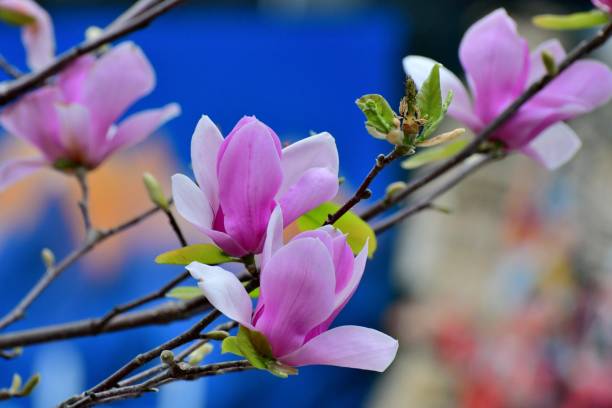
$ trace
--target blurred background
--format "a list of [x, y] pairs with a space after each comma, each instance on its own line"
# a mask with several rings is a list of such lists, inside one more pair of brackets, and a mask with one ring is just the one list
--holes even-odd
[[[164, 386], [160, 393], [115, 405], [129, 407], [285, 407], [612, 407], [612, 214], [609, 210], [612, 194], [607, 177], [612, 172], [610, 123], [611, 106], [572, 124], [585, 143], [576, 159], [552, 175], [519, 156], [485, 168], [438, 201], [452, 214], [425, 213], [380, 237], [380, 247], [356, 295], [335, 324], [359, 324], [379, 328], [400, 339], [399, 357], [384, 375], [330, 367], [307, 367], [297, 376], [283, 381], [259, 371]], [[376, 155], [389, 149], [387, 143], [368, 137], [354, 100], [365, 93], [378, 93], [398, 102], [403, 88], [402, 56], [422, 53], [461, 73], [456, 51], [463, 33], [474, 21], [500, 6], [507, 8], [533, 46], [557, 34], [533, 29], [528, 20], [536, 13], [588, 10], [591, 1], [490, 1], [247, 0], [243, 1], [192, 1], [155, 21], [150, 28], [129, 37], [141, 45], [157, 71], [157, 89], [135, 106], [134, 111], [177, 101], [184, 113], [139, 147], [113, 158], [91, 176], [93, 222], [100, 227], [112, 226], [150, 207], [140, 177], [145, 170], [154, 174], [168, 190], [170, 176], [177, 172], [191, 173], [188, 157], [190, 136], [200, 115], [208, 114], [226, 133], [243, 114], [255, 114], [288, 142], [307, 136], [310, 131], [329, 131], [338, 139], [346, 197], [369, 169]], [[27, 318], [11, 327], [15, 330], [102, 315], [113, 306], [154, 290], [182, 270], [152, 263], [158, 253], [179, 246], [162, 215], [106, 243], [60, 277], [31, 308]], [[0, 314], [6, 313], [44, 273], [39, 251], [47, 246], [61, 258], [82, 239], [75, 181], [50, 171], [28, 178], [0, 195]], [[40, 371], [43, 380], [31, 398], [6, 402], [5, 407], [48, 407], [98, 382], [136, 354], [169, 339], [192, 322], [168, 325], [26, 348], [22, 357], [0, 364], [0, 385], [8, 385], [14, 371], [25, 377]], [[59, 52], [80, 41], [89, 25], [104, 26], [130, 4], [126, 1], [74, 1], [41, 1], [53, 17]], [[17, 29], [0, 25], [0, 53], [25, 70], [23, 53]], [[391, 182], [412, 176], [396, 167], [386, 170], [373, 187], [376, 196]], [[0, 134], [0, 159], [24, 153], [28, 148]], [[562, 34], [568, 48], [590, 33]], [[608, 45], [597, 56], [611, 62], [612, 50]], [[193, 244], [199, 237], [183, 223]]]

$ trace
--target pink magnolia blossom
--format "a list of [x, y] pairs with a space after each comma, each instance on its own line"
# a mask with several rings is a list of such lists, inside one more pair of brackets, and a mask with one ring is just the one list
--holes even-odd
[[134, 102], [151, 92], [155, 84], [155, 75], [153, 69], [143, 53], [135, 44], [127, 42], [114, 47], [99, 58], [89, 55], [80, 58], [59, 74], [55, 83], [45, 86], [26, 95], [0, 113], [0, 124], [9, 132], [35, 146], [42, 153], [40, 157], [10, 160], [0, 164], [0, 191], [19, 179], [44, 166], [57, 166], [61, 163], [93, 169], [114, 152], [141, 142], [161, 125], [178, 114], [180, 110], [177, 104], [170, 104], [162, 108], [145, 111], [132, 115], [117, 125], [113, 124]]
[[219, 267], [206, 265], [195, 262], [187, 267], [212, 305], [228, 317], [250, 329], [258, 331], [266, 337], [271, 347], [273, 355], [279, 362], [295, 367], [309, 365], [331, 365], [383, 372], [394, 360], [398, 347], [398, 342], [384, 333], [368, 328], [356, 326], [342, 326], [329, 329], [330, 325], [355, 292], [363, 274], [367, 257], [367, 244], [354, 259], [345, 236], [330, 226], [303, 233], [295, 237], [287, 245], [282, 245], [283, 222], [281, 212], [278, 207], [272, 215], [262, 256], [260, 295], [255, 312], [250, 298], [244, 287], [234, 274]]
[[[474, 24], [466, 33], [461, 43], [459, 55], [467, 76], [471, 95], [457, 77], [447, 69], [441, 69], [442, 90], [445, 95], [451, 89], [455, 94], [448, 113], [476, 132], [480, 132], [533, 83], [544, 75], [546, 71], [540, 54], [547, 50], [558, 63], [565, 57], [565, 51], [558, 40], [548, 40], [530, 54], [526, 40], [518, 35], [515, 23], [503, 9], [498, 9]], [[591, 111], [609, 101], [612, 96], [612, 73], [606, 65], [593, 60], [582, 60], [573, 64], [528, 102], [501, 128], [495, 133], [493, 138], [501, 141], [511, 150], [518, 150], [552, 170], [570, 159], [581, 146], [580, 140], [573, 130], [563, 122]], [[419, 84], [423, 82], [436, 62], [428, 58], [417, 56], [407, 56], [403, 62], [405, 70]]]
[[612, 0], [592, 0], [593, 4], [603, 10], [609, 13], [612, 12]]
[[55, 50], [55, 43], [52, 23], [50, 17], [47, 12], [32, 0], [0, 0], [0, 11], [4, 10], [31, 18], [34, 21], [23, 26], [22, 33], [22, 40], [26, 49], [28, 64], [31, 69], [40, 69], [49, 63], [53, 58]]
[[273, 209], [280, 204], [287, 225], [301, 215], [335, 196], [338, 190], [338, 154], [333, 137], [326, 132], [306, 138], [283, 149], [279, 139], [272, 129], [253, 117], [243, 117], [225, 139], [215, 125], [206, 115], [199, 122], [192, 137], [191, 150], [192, 164], [198, 186], [185, 175], [177, 174], [172, 178], [172, 190], [178, 212], [227, 253], [237, 256], [260, 252], [264, 241], [266, 229]]

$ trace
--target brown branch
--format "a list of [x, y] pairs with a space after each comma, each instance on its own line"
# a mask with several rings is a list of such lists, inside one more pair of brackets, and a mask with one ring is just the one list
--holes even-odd
[[375, 163], [359, 187], [351, 198], [335, 213], [329, 215], [324, 225], [332, 225], [362, 200], [370, 197], [372, 192], [368, 189], [374, 179], [387, 165], [406, 154], [406, 148], [397, 146], [387, 155], [379, 155], [376, 159]]
[[362, 219], [368, 220], [387, 210], [393, 205], [403, 200], [416, 191], [448, 171], [478, 151], [482, 143], [487, 140], [519, 110], [526, 103], [574, 63], [601, 46], [612, 36], [612, 24], [608, 24], [592, 38], [584, 41], [571, 51], [567, 56], [558, 66], [555, 74], [549, 74], [534, 83], [479, 134], [471, 142], [463, 151], [426, 175], [410, 183], [401, 191], [395, 194], [391, 200], [383, 199], [378, 202], [361, 214]]
[[84, 224], [86, 235], [87, 236], [92, 233], [92, 225], [89, 208], [89, 189], [87, 179], [87, 170], [83, 168], [76, 169], [75, 176], [81, 190], [82, 198], [78, 203], [82, 216]]
[[503, 156], [485, 155], [475, 156], [473, 161], [468, 161], [464, 163], [464, 167], [458, 170], [447, 180], [443, 182], [431, 192], [421, 199], [417, 201], [410, 206], [403, 209], [373, 225], [372, 228], [377, 235], [382, 233], [403, 220], [426, 209], [432, 208], [433, 201], [441, 195], [451, 189], [468, 176], [487, 164], [495, 160], [499, 160]]
[[16, 79], [23, 75], [22, 74], [20, 70], [11, 64], [0, 54], [0, 69], [6, 73], [8, 75], [14, 79]]
[[43, 276], [18, 304], [5, 316], [0, 321], [0, 329], [5, 328], [16, 321], [22, 318], [29, 307], [44, 290], [64, 271], [79, 259], [105, 240], [139, 223], [157, 212], [159, 209], [156, 207], [118, 226], [111, 229], [100, 231], [93, 230], [87, 237], [84, 243], [78, 248], [72, 252], [58, 264], [49, 266]]
[[38, 71], [23, 75], [8, 84], [0, 90], [0, 105], [5, 105], [25, 93], [44, 83], [48, 78], [58, 73], [76, 59], [81, 56], [90, 52], [94, 51], [103, 45], [113, 41], [135, 31], [145, 27], [158, 16], [168, 11], [185, 0], [164, 0], [140, 13], [130, 17], [121, 24], [115, 24], [111, 23], [107, 29], [98, 37], [92, 40], [87, 40], [58, 56], [55, 61]]

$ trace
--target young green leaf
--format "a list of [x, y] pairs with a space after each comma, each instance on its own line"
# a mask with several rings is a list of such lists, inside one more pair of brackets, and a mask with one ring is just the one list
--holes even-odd
[[552, 30], [578, 30], [587, 29], [603, 25], [610, 22], [610, 16], [605, 12], [598, 10], [593, 10], [586, 12], [580, 12], [567, 15], [556, 15], [548, 14], [535, 16], [532, 21], [534, 25], [540, 28]]
[[468, 141], [463, 139], [458, 139], [448, 143], [437, 147], [433, 147], [422, 151], [401, 163], [401, 167], [405, 169], [414, 169], [430, 163], [448, 158], [458, 153], [467, 145]]
[[399, 122], [392, 108], [383, 96], [376, 94], [369, 94], [363, 96], [356, 100], [356, 104], [363, 112], [366, 117], [365, 125], [369, 133], [373, 136], [380, 139], [386, 139], [387, 135], [393, 130], [398, 128]]
[[[266, 370], [267, 368], [267, 362], [271, 357], [271, 349], [264, 336], [260, 333], [252, 331], [242, 326], [240, 326], [237, 336], [229, 337], [223, 340], [222, 347], [222, 353], [232, 353], [244, 357], [255, 367], [259, 369]], [[255, 335], [252, 333], [258, 333]]]
[[190, 286], [180, 286], [174, 288], [168, 292], [165, 296], [169, 298], [173, 298], [183, 300], [190, 300], [199, 297], [203, 296], [202, 292], [198, 287]]
[[224, 263], [240, 261], [238, 259], [231, 257], [223, 252], [221, 249], [212, 244], [196, 244], [163, 253], [156, 257], [155, 262], [161, 264], [187, 265], [193, 262], [198, 262], [209, 265], [216, 265]]
[[[347, 243], [356, 255], [361, 250], [367, 241], [368, 243], [368, 256], [372, 257], [377, 248], [377, 242], [375, 233], [369, 225], [353, 212], [349, 211], [336, 222], [334, 226], [347, 235]], [[297, 223], [298, 228], [302, 231], [310, 230], [318, 228], [327, 220], [328, 215], [336, 212], [341, 206], [331, 202], [326, 202], [298, 218]]]
[[439, 117], [442, 113], [442, 101], [440, 77], [440, 64], [435, 64], [428, 77], [422, 85], [416, 97], [417, 105], [421, 118], [429, 122]]

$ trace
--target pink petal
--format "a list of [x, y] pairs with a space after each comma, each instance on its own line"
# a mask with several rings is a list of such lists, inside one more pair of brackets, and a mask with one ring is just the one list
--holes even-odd
[[261, 258], [261, 266], [264, 267], [265, 265], [278, 249], [282, 248], [283, 242], [283, 220], [281, 208], [277, 206], [271, 214], [268, 226], [266, 232], [266, 236]]
[[202, 290], [207, 300], [217, 309], [226, 316], [235, 321], [247, 327], [251, 327], [252, 302], [248, 294], [240, 280], [232, 273], [218, 266], [211, 266], [194, 262], [185, 267], [198, 282], [198, 285]]
[[318, 239], [305, 238], [292, 241], [277, 251], [261, 272], [261, 293], [265, 302], [261, 315], [257, 321], [256, 328], [266, 335], [271, 344], [275, 356], [279, 356], [292, 352], [301, 346], [308, 332], [330, 315], [333, 306], [335, 281], [332, 261], [327, 249]]
[[101, 141], [105, 139], [109, 128], [134, 102], [151, 92], [155, 84], [155, 75], [153, 69], [140, 48], [130, 42], [124, 42], [114, 47], [97, 60], [86, 79], [84, 85], [82, 100], [92, 113], [93, 126], [96, 137]]
[[0, 124], [10, 133], [29, 142], [35, 146], [51, 161], [58, 157], [62, 152], [59, 136], [59, 124], [55, 107], [56, 103], [61, 101], [61, 93], [56, 87], [48, 86], [27, 94], [16, 102], [0, 112]]
[[83, 85], [86, 78], [96, 63], [96, 58], [91, 55], [86, 55], [79, 58], [58, 74], [58, 84], [62, 91], [65, 103], [80, 102], [82, 97]]
[[215, 215], [205, 194], [192, 180], [181, 174], [177, 174], [172, 177], [172, 192], [176, 207], [180, 215], [197, 228], [225, 252], [233, 256], [240, 257], [246, 255], [247, 251], [242, 248], [234, 239], [224, 232], [212, 229], [212, 225]]
[[225, 230], [245, 249], [253, 253], [260, 252], [270, 216], [276, 204], [274, 198], [282, 181], [282, 175], [280, 163], [280, 155], [275, 142], [275, 136], [270, 133], [269, 128], [258, 121], [254, 121], [244, 126], [224, 142], [225, 149], [220, 150], [218, 171], [220, 204], [223, 209]]
[[158, 109], [153, 109], [137, 113], [129, 117], [120, 123], [112, 137], [101, 145], [96, 146], [97, 159], [98, 163], [111, 154], [118, 150], [128, 148], [141, 142], [149, 136], [168, 121], [178, 116], [181, 110], [178, 104], [172, 103]]
[[213, 210], [216, 211], [219, 205], [217, 171], [217, 158], [220, 147], [224, 140], [219, 130], [209, 117], [204, 114], [199, 121], [193, 134], [191, 142], [191, 158], [194, 174], [200, 188], [205, 191], [210, 201]]
[[319, 167], [312, 168], [303, 173], [301, 177], [279, 199], [279, 203], [283, 210], [283, 215], [286, 226], [302, 215], [323, 203], [330, 200], [336, 196], [339, 186], [337, 173], [334, 174], [325, 168]]
[[541, 133], [525, 147], [521, 151], [525, 154], [541, 164], [549, 170], [553, 170], [561, 166], [570, 160], [580, 148], [582, 144], [578, 136], [569, 126], [562, 122], [553, 125]]
[[529, 49], [526, 41], [518, 35], [515, 22], [510, 18], [504, 9], [498, 9], [477, 22], [467, 31], [460, 45], [460, 59], [470, 82], [475, 102], [475, 111], [485, 124], [491, 120], [523, 91], [527, 80], [528, 70]]
[[607, 12], [612, 12], [612, 0], [592, 0], [594, 5]]
[[547, 72], [542, 59], [542, 53], [546, 51], [553, 57], [554, 61], [558, 64], [566, 57], [566, 53], [562, 45], [558, 39], [551, 39], [541, 44], [531, 53], [530, 60], [530, 70], [527, 84], [530, 85], [540, 79], [547, 74]]
[[321, 168], [326, 169], [333, 175], [337, 177], [339, 169], [339, 160], [338, 153], [334, 138], [329, 133], [326, 132], [308, 137], [290, 145], [282, 150], [282, 156], [281, 163], [283, 174], [283, 182], [277, 196], [281, 197], [298, 182], [305, 172], [314, 168]]
[[588, 60], [583, 60], [575, 63], [555, 79], [522, 108], [494, 137], [502, 140], [512, 149], [519, 149], [526, 145], [545, 129], [558, 122], [572, 119], [607, 103], [612, 95], [612, 72], [606, 65], [596, 61]]
[[60, 137], [64, 152], [65, 158], [69, 158], [81, 164], [89, 164], [89, 155], [91, 140], [91, 128], [90, 113], [84, 106], [76, 104], [68, 104], [58, 103], [56, 108], [60, 125]]
[[[470, 95], [463, 84], [455, 74], [451, 71], [442, 66], [440, 70], [440, 76], [442, 96], [445, 99], [449, 91], [453, 91], [453, 98], [448, 111], [451, 116], [472, 129], [478, 129], [482, 127], [482, 123], [475, 113]], [[408, 56], [403, 59], [403, 64], [406, 74], [411, 76], [419, 89], [428, 77], [432, 69], [438, 62], [426, 57], [418, 56]]]
[[34, 22], [23, 27], [22, 34], [22, 40], [26, 49], [28, 64], [32, 70], [38, 70], [42, 68], [53, 60], [55, 51], [55, 43], [52, 23], [49, 14], [34, 1], [30, 0], [0, 0], [0, 9], [4, 8], [34, 18]]
[[43, 167], [49, 165], [49, 163], [44, 157], [39, 157], [35, 158], [19, 159], [10, 160], [0, 163], [0, 193], [9, 187], [9, 186]]
[[357, 326], [342, 326], [327, 331], [312, 339], [300, 348], [292, 353], [278, 359], [286, 364], [293, 366], [320, 365], [328, 365], [376, 371], [381, 372], [385, 371], [395, 358], [399, 346], [397, 341], [384, 333], [368, 328]]

